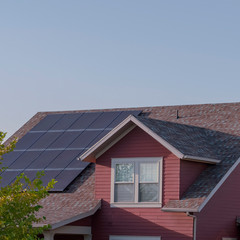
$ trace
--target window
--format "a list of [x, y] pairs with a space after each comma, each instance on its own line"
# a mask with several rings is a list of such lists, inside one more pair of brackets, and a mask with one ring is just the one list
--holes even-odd
[[109, 240], [161, 240], [161, 237], [157, 236], [110, 236]]
[[122, 206], [126, 207], [129, 206], [131, 207], [135, 205], [138, 207], [142, 204], [144, 207], [156, 205], [158, 208], [161, 203], [161, 180], [162, 162], [162, 158], [121, 158], [117, 159], [112, 159], [112, 171], [111, 182], [112, 180], [111, 189], [111, 200], [112, 206]]

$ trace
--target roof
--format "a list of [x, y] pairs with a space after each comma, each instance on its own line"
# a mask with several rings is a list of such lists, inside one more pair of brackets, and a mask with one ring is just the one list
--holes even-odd
[[[239, 123], [240, 115], [240, 103], [223, 103], [221, 104], [208, 104], [190, 105], [166, 106], [130, 108], [108, 109], [85, 110], [67, 111], [40, 112], [35, 115], [25, 124], [11, 137], [6, 142], [6, 144], [15, 137], [21, 138], [35, 126], [44, 118], [49, 115], [61, 113], [67, 114], [87, 112], [97, 112], [138, 110], [143, 112], [138, 120], [145, 124], [154, 131], [156, 122], [142, 117], [146, 117], [157, 120], [161, 120], [163, 125], [166, 124], [170, 130], [168, 131], [174, 131], [178, 128], [177, 134], [181, 135], [181, 131], [185, 130], [191, 132], [199, 131], [191, 126], [201, 127], [205, 129], [200, 130], [202, 134], [206, 137], [212, 133], [221, 136], [222, 141], [230, 140], [229, 145], [229, 151], [226, 151], [223, 158], [220, 151], [210, 152], [206, 145], [204, 152], [209, 154], [210, 157], [221, 158], [221, 164], [212, 165], [203, 172], [192, 186], [191, 186], [180, 201], [174, 200], [169, 201], [163, 209], [178, 211], [182, 211], [192, 209], [196, 211], [203, 204], [213, 191], [237, 162], [239, 149], [238, 144], [238, 136], [240, 136], [240, 127]], [[60, 225], [74, 219], [79, 219], [84, 215], [92, 214], [99, 206], [99, 200], [94, 199], [94, 182], [89, 177], [85, 184], [79, 184], [74, 192], [53, 193], [41, 202], [43, 208], [40, 213], [47, 217], [47, 222], [56, 226]], [[175, 145], [176, 143], [172, 142], [172, 145], [185, 153], [193, 150], [195, 155], [200, 149], [190, 149], [191, 144], [187, 146], [181, 144]], [[84, 178], [86, 172], [84, 170], [71, 185], [72, 187], [78, 179]], [[184, 126], [178, 125], [170, 125], [173, 123], [184, 124]], [[88, 185], [87, 192], [84, 190], [87, 183]], [[173, 140], [168, 137], [167, 141], [171, 142]], [[208, 130], [219, 131], [217, 132], [212, 132]], [[77, 200], [72, 202], [73, 197]], [[163, 133], [160, 137], [164, 138]], [[214, 141], [211, 146], [214, 147]], [[190, 127], [185, 125], [191, 125]], [[192, 138], [193, 136], [187, 136]]]
[[96, 155], [98, 157], [108, 149], [108, 144], [111, 146], [117, 142], [114, 139], [120, 140], [120, 136], [124, 137], [127, 132], [126, 126], [130, 131], [134, 127], [129, 123], [132, 123], [144, 130], [176, 155], [181, 159], [193, 160], [209, 162], [214, 161], [218, 164], [209, 167], [200, 174], [200, 175], [183, 196], [181, 200], [171, 200], [164, 206], [163, 210], [168, 211], [190, 211], [199, 211], [199, 208], [204, 201], [210, 194], [228, 171], [237, 161], [240, 156], [240, 137], [233, 135], [198, 127], [176, 123], [136, 116], [130, 116], [126, 119], [97, 143], [85, 152], [80, 158], [85, 161], [91, 161], [92, 157]]
[[46, 220], [40, 223], [41, 225], [50, 224], [53, 229], [60, 227], [67, 224], [81, 219], [92, 215], [99, 209], [101, 205], [101, 201], [94, 199], [94, 183], [95, 179], [94, 172], [95, 169], [94, 164], [90, 164], [81, 174], [75, 181], [67, 192], [63, 193], [52, 193], [44, 199], [40, 201], [40, 205], [44, 207], [38, 212], [38, 216], [45, 216]]

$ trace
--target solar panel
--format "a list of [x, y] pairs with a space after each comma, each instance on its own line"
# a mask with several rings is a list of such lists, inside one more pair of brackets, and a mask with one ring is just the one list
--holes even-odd
[[11, 182], [22, 172], [20, 171], [4, 171], [1, 175], [2, 178], [0, 183], [0, 187], [4, 187], [10, 184], [11, 184]]
[[86, 163], [82, 162], [77, 160], [77, 157], [85, 150], [65, 150], [67, 151], [62, 151], [62, 153], [57, 156], [49, 165], [48, 168], [66, 168], [72, 161], [77, 162], [77, 163], [76, 167], [79, 168], [83, 168], [81, 167], [86, 166]]
[[52, 149], [56, 148], [65, 148], [69, 146], [67, 145], [69, 145], [78, 137], [83, 133], [83, 131], [79, 131], [73, 132], [69, 131], [71, 132], [65, 132], [54, 142], [47, 148], [51, 148], [49, 149], [54, 148]]
[[37, 132], [33, 133], [28, 133], [19, 140], [16, 145], [15, 150], [22, 149], [27, 149], [37, 141], [43, 134], [42, 132], [38, 133], [40, 132]]
[[33, 149], [45, 149], [57, 139], [62, 133], [63, 132], [47, 132], [43, 134], [30, 148]]
[[49, 114], [34, 127], [30, 130], [33, 131], [46, 131], [51, 128], [54, 124], [56, 124], [58, 120], [62, 118], [65, 115], [63, 114]]
[[48, 115], [43, 119], [22, 138], [19, 141], [14, 152], [4, 155], [3, 166], [10, 168], [1, 174], [4, 176], [4, 181], [2, 181], [2, 185], [6, 185], [12, 182], [14, 178], [22, 172], [24, 172], [32, 181], [35, 177], [37, 172], [44, 170], [46, 175], [42, 177], [43, 184], [46, 185], [54, 177], [58, 182], [52, 191], [63, 191], [86, 167], [89, 163], [78, 161], [77, 158], [85, 151], [96, 143], [130, 114], [137, 115], [141, 112], [139, 111], [111, 111], [107, 112], [94, 112], [76, 113], [54, 114]]
[[69, 148], [86, 148], [99, 134], [103, 131], [94, 130], [92, 131], [85, 131], [69, 145]]
[[77, 121], [77, 119], [78, 119], [84, 114], [82, 113], [75, 113], [71, 114], [64, 114], [64, 116], [51, 127], [50, 130], [65, 130], [67, 129]]
[[60, 150], [55, 150], [51, 151], [45, 151], [40, 155], [33, 161], [32, 162], [27, 168], [28, 169], [43, 169], [47, 168], [50, 163], [63, 151]]
[[54, 186], [54, 191], [61, 191], [67, 187], [83, 170], [84, 168], [81, 170], [66, 170], [61, 172], [56, 178], [57, 183]]
[[89, 126], [90, 129], [104, 129], [111, 123], [119, 116], [121, 112], [105, 112], [103, 113], [90, 125]]
[[18, 151], [14, 151], [4, 155], [3, 158], [2, 162], [1, 167], [8, 167], [23, 153], [22, 151], [16, 152]]
[[9, 167], [11, 169], [24, 169], [28, 167], [41, 153], [41, 151], [27, 151], [25, 152], [12, 163]]
[[100, 112], [91, 112], [89, 113], [84, 113], [72, 126], [71, 125], [69, 129], [84, 129], [88, 128], [90, 124], [94, 122], [102, 113]]

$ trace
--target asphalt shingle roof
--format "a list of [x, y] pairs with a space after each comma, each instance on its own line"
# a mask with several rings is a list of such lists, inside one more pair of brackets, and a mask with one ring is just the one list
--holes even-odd
[[[225, 103], [221, 104], [211, 104], [189, 105], [150, 107], [130, 108], [90, 110], [47, 112], [40, 112], [35, 115], [8, 140], [6, 144], [15, 137], [21, 138], [33, 127], [38, 123], [46, 116], [50, 114], [106, 111], [125, 110], [143, 110], [142, 116], [155, 119], [154, 121], [140, 117], [139, 120], [141, 121], [154, 131], [161, 132], [161, 137], [186, 154], [203, 156], [212, 158], [216, 158], [222, 161], [218, 164], [209, 166], [206, 170], [203, 171], [190, 188], [186, 191], [181, 200], [171, 200], [165, 206], [165, 208], [193, 208], [197, 209], [234, 163], [239, 156], [240, 116], [240, 103]], [[45, 223], [54, 224], [82, 213], [87, 212], [99, 203], [99, 200], [94, 199], [94, 173], [89, 178], [87, 172], [83, 172], [79, 177], [81, 184], [75, 186], [74, 191], [62, 193], [53, 193], [41, 202], [43, 208], [39, 214], [44, 215], [48, 218]], [[193, 126], [202, 128], [203, 129], [195, 128]], [[156, 120], [161, 120], [157, 124]], [[70, 188], [74, 188], [74, 183]], [[185, 124], [179, 125], [172, 123]], [[195, 144], [196, 140], [199, 144]]]

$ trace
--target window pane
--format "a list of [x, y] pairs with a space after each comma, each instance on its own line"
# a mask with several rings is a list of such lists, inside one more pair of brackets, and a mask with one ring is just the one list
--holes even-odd
[[158, 163], [140, 163], [140, 182], [158, 182]]
[[157, 202], [159, 201], [158, 198], [159, 185], [157, 184], [150, 184], [144, 183], [146, 184], [141, 183], [140, 185], [139, 183], [139, 202]]
[[134, 200], [134, 184], [115, 184], [114, 195], [114, 202], [133, 202]]
[[116, 164], [115, 182], [133, 182], [134, 172], [134, 168], [133, 163], [126, 163], [124, 164]]

